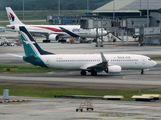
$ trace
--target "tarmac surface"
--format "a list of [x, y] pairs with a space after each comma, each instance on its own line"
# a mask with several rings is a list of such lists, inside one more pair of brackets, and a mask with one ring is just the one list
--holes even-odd
[[[28, 101], [16, 102], [8, 102], [0, 103], [0, 119], [5, 120], [29, 120], [45, 120], [43, 119], [52, 120], [116, 120], [161, 120], [160, 110], [161, 112], [161, 104], [160, 100], [158, 101], [145, 102], [127, 101], [120, 101], [98, 100], [93, 100], [93, 105], [94, 111], [88, 111], [85, 109], [81, 112], [74, 111], [79, 107], [80, 104], [86, 100], [82, 99], [70, 99], [48, 98], [19, 97], [15, 96], [10, 96], [10, 100], [26, 100]], [[135, 70], [123, 71], [119, 74], [114, 74], [98, 73], [98, 76], [90, 76], [89, 74], [86, 76], [81, 76], [78, 71], [48, 72], [50, 73], [12, 73], [6, 72], [0, 73], [0, 85], [12, 85], [41, 86], [52, 87], [75, 88], [86, 88], [107, 89], [116, 89], [139, 90], [148, 90], [161, 91], [161, 61], [155, 61], [158, 63], [157, 66], [146, 71], [144, 75], [141, 75], [139, 70]], [[55, 42], [49, 43], [43, 43], [38, 38], [39, 45], [44, 49], [51, 52], [59, 54], [79, 54], [84, 53], [91, 54], [95, 53], [99, 54], [101, 52], [108, 54], [139, 54], [146, 55], [150, 57], [161, 57], [161, 46], [146, 46], [142, 47], [136, 46], [123, 46], [117, 43], [108, 43], [103, 47], [95, 47], [95, 43], [89, 44], [69, 44], [67, 43], [63, 44]], [[20, 55], [24, 55], [22, 46], [6, 47], [0, 46], [0, 64], [21, 65], [31, 65], [26, 63], [20, 58], [14, 57], [5, 53]], [[0, 100], [3, 101], [3, 96], [0, 96]]]
[[161, 107], [161, 102], [159, 101], [146, 102], [126, 101], [120, 101], [100, 100], [92, 100], [92, 106], [94, 109], [93, 111], [89, 110], [83, 109], [83, 112], [78, 111], [77, 113], [75, 109], [79, 108], [80, 104], [85, 102], [85, 100], [83, 99], [66, 99], [52, 98], [48, 98], [20, 97], [10, 96], [10, 99], [14, 99], [29, 100], [25, 102], [18, 102], [0, 103], [0, 119], [3, 120], [45, 120], [43, 119], [50, 120], [161, 120], [161, 113], [160, 115]]
[[123, 71], [122, 73], [118, 74], [113, 74], [109, 75], [105, 73], [100, 73], [99, 75], [95, 76], [91, 76], [89, 75], [85, 76], [81, 76], [78, 71], [74, 72], [75, 71], [65, 72], [58, 72], [40, 73], [20, 73], [22, 74], [16, 73], [10, 73], [8, 72], [0, 73], [0, 84], [3, 85], [11, 85], [40, 86], [50, 87], [65, 88], [86, 88], [105, 89], [112, 89], [141, 90], [148, 90], [157, 91], [161, 90], [161, 83], [160, 76], [161, 72], [160, 69], [155, 70], [155, 68], [149, 71], [146, 71], [144, 75], [141, 75], [140, 72], [136, 71]]

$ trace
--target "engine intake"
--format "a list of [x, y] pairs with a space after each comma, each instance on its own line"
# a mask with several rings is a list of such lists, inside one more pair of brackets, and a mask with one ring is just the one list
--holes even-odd
[[59, 40], [59, 36], [54, 34], [50, 34], [52, 35], [49, 35], [49, 40], [54, 40], [58, 41]]
[[108, 73], [120, 73], [122, 70], [121, 66], [115, 65], [111, 65], [113, 66], [108, 66]]

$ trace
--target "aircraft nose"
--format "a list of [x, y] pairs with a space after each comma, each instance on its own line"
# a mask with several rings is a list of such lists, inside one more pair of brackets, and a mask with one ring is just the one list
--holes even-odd
[[108, 34], [108, 32], [104, 30], [103, 34], [106, 35]]
[[157, 62], [153, 61], [152, 65], [153, 63], [153, 66], [155, 66], [157, 65]]

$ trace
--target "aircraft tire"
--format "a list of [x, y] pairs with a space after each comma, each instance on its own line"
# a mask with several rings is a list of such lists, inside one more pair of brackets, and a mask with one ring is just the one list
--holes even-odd
[[85, 70], [83, 70], [79, 73], [83, 76], [85, 76], [87, 74]]
[[91, 72], [92, 77], [93, 76], [97, 76], [97, 72], [94, 70], [92, 71]]
[[51, 41], [49, 40], [43, 40], [43, 43], [49, 43]]

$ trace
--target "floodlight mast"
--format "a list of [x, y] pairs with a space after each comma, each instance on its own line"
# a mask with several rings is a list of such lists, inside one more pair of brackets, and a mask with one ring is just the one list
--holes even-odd
[[142, 3], [141, 5], [141, 0], [140, 1], [140, 16], [142, 16], [141, 7]]
[[89, 0], [87, 0], [87, 10], [89, 10]]
[[115, 20], [115, 0], [113, 0], [113, 20]]
[[147, 0], [147, 27], [149, 27], [149, 0]]
[[22, 4], [23, 8], [23, 23], [24, 21], [24, 0], [23, 1], [23, 6]]
[[58, 16], [60, 16], [60, 0], [58, 0]]

